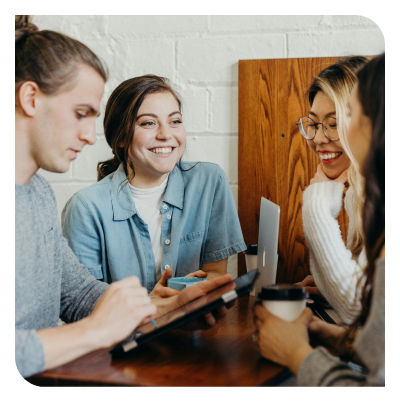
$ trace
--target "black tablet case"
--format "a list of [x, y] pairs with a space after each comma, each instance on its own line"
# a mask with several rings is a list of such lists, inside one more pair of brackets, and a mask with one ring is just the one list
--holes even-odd
[[[235, 280], [236, 288], [223, 294], [217, 299], [166, 324], [156, 329], [153, 324], [148, 323], [137, 328], [131, 336], [118, 344], [110, 352], [113, 359], [123, 355], [143, 344], [173, 329], [179, 328], [187, 323], [228, 303], [233, 300], [249, 293], [253, 287], [256, 280], [259, 275], [258, 270], [253, 270]], [[230, 283], [228, 283], [195, 300], [189, 302], [186, 306], [191, 304], [201, 302], [201, 299], [210, 297], [214, 293], [219, 292]], [[165, 320], [166, 317], [173, 315], [175, 311], [181, 311], [185, 306], [182, 306], [177, 309], [157, 318], [154, 322]], [[141, 328], [152, 326], [152, 331], [145, 333], [141, 333]]]

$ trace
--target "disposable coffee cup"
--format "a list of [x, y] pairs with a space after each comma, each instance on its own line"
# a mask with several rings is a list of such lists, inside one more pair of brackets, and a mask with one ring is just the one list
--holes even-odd
[[266, 287], [263, 287], [258, 295], [258, 297], [261, 301], [264, 307], [273, 314], [287, 321], [294, 321], [299, 317], [306, 306], [306, 300], [308, 295], [304, 287], [288, 284], [277, 284]]
[[[257, 268], [257, 261], [258, 245], [256, 244], [251, 244], [253, 245], [248, 245], [246, 251], [244, 251], [246, 263], [247, 272], [249, 272]], [[253, 287], [253, 289], [250, 293], [250, 295], [255, 296], [255, 290]]]
[[247, 272], [249, 272], [257, 268], [257, 261], [258, 245], [256, 244], [251, 244], [253, 245], [248, 245], [246, 251], [244, 251], [246, 262]]

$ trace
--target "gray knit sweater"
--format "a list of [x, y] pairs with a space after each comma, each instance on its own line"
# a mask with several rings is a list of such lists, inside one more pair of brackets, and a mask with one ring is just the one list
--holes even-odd
[[81, 319], [90, 313], [99, 298], [104, 292], [107, 285], [96, 280], [79, 262], [63, 237], [58, 219], [56, 201], [51, 187], [40, 175], [36, 174], [27, 186], [15, 185], [15, 348], [17, 368], [24, 378], [44, 370], [44, 354], [41, 341], [36, 331], [44, 328], [57, 326], [59, 316], [64, 321], [68, 323]]
[[362, 329], [355, 342], [354, 347], [358, 355], [364, 363], [369, 372], [368, 376], [356, 373], [346, 364], [330, 354], [326, 349], [319, 347], [305, 357], [300, 366], [297, 378], [297, 384], [301, 386], [385, 386], [385, 260], [381, 258], [375, 262], [375, 271], [373, 285], [373, 292], [371, 310], [366, 323]]

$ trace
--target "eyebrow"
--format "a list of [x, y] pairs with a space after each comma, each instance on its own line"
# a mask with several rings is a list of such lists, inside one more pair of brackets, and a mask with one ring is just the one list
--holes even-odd
[[[136, 120], [137, 120], [142, 117], [145, 116], [150, 116], [156, 118], [158, 118], [158, 116], [152, 113], [143, 113], [145, 114], [140, 114], [142, 115], [137, 116]], [[169, 117], [172, 116], [176, 114], [181, 114], [181, 112], [179, 111], [175, 111], [171, 113], [167, 116]]]
[[[334, 115], [336, 115], [336, 111], [333, 111], [328, 113], [323, 117], [330, 117]], [[313, 116], [318, 117], [314, 112], [310, 111], [309, 114]]]
[[79, 104], [76, 106], [81, 107], [85, 107], [89, 109], [90, 113], [91, 114], [97, 117], [100, 115], [100, 112], [96, 109], [90, 104]]

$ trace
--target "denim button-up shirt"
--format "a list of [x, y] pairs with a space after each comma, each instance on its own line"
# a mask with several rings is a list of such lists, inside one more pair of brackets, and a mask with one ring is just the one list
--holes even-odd
[[[162, 226], [161, 237], [163, 253], [161, 273], [171, 266], [174, 276], [184, 276], [197, 270], [204, 264], [221, 260], [246, 249], [234, 202], [228, 181], [224, 172], [218, 165], [200, 162], [192, 170], [185, 171], [193, 166], [193, 162], [182, 162], [182, 171], [177, 165], [169, 175], [168, 183], [160, 209], [162, 216]], [[150, 292], [156, 284], [155, 261], [147, 226], [137, 212], [128, 185], [125, 181], [126, 177], [122, 164], [116, 171], [97, 183], [77, 192], [66, 204], [62, 213], [63, 233], [80, 262], [97, 278], [109, 283], [133, 275], [138, 276], [142, 284]]]

